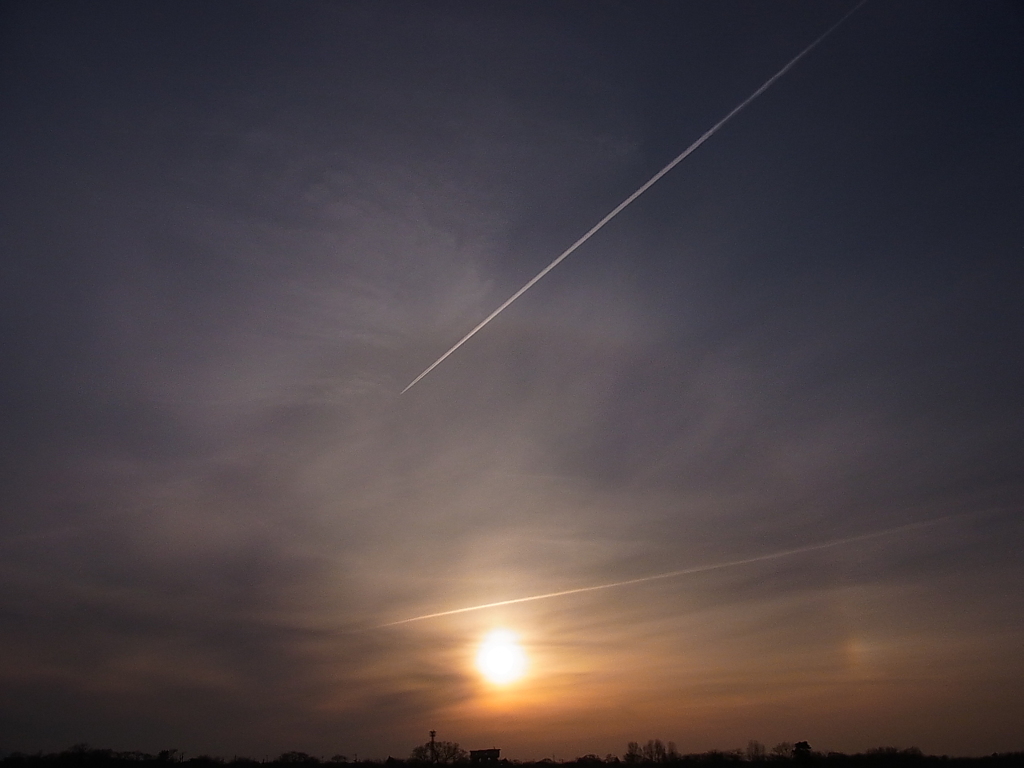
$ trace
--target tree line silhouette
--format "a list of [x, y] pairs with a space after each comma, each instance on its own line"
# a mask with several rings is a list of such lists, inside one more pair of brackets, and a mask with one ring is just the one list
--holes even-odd
[[[972, 766], [991, 768], [1024, 768], [1024, 752], [995, 753], [982, 757], [958, 757], [926, 755], [919, 749], [885, 747], [854, 754], [815, 751], [807, 741], [780, 743], [769, 749], [759, 742], [751, 740], [745, 749], [683, 754], [678, 751], [674, 743], [653, 739], [644, 744], [629, 742], [622, 756], [587, 754], [571, 760], [555, 761], [551, 759], [528, 761], [501, 759], [501, 767], [548, 768], [553, 765], [579, 766], [583, 768], [614, 766], [714, 766], [750, 764], [776, 768], [806, 766], [842, 766], [848, 768], [957, 768]], [[340, 768], [340, 764], [357, 763], [370, 767], [406, 765], [415, 768], [433, 765], [471, 765], [468, 754], [456, 741], [432, 741], [413, 749], [409, 758], [363, 759], [338, 753], [328, 759], [297, 751], [287, 752], [272, 759], [234, 756], [230, 759], [206, 755], [188, 757], [175, 749], [162, 750], [155, 755], [137, 751], [120, 752], [109, 749], [93, 749], [82, 743], [57, 753], [12, 753], [0, 758], [2, 768], [280, 768]]]

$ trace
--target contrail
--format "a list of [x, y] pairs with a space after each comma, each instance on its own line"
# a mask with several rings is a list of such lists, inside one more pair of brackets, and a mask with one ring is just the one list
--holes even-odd
[[477, 325], [467, 334], [419, 375], [402, 390], [402, 395], [415, 385], [559, 264], [588, 240], [622, 211], [711, 137], [731, 119], [767, 90], [802, 58], [840, 26], [868, 1], [862, 0], [768, 80], [633, 193], [611, 211], [587, 232]]
[[949, 515], [927, 521], [909, 524], [879, 531], [781, 551], [753, 557], [714, 564], [697, 566], [638, 578], [592, 586], [571, 589], [511, 599], [427, 614], [376, 625], [370, 629], [380, 629], [437, 618], [505, 606], [609, 589], [706, 572], [773, 560], [891, 535], [902, 532], [931, 526], [957, 515]]

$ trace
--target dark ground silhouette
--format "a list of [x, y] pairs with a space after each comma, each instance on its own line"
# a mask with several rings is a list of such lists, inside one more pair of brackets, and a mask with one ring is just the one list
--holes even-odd
[[[804, 766], [836, 766], [876, 768], [954, 768], [972, 766], [1024, 768], [1024, 751], [994, 754], [982, 757], [957, 757], [925, 755], [918, 749], [878, 748], [855, 754], [816, 751], [805, 741], [780, 743], [769, 750], [754, 740], [744, 749], [687, 754], [680, 754], [671, 742], [666, 745], [653, 739], [644, 746], [632, 741], [623, 756], [589, 754], [567, 761], [542, 760], [538, 761], [500, 760], [501, 766], [522, 766], [526, 768], [549, 768], [553, 765], [573, 765], [586, 767], [630, 765], [645, 766], [738, 765], [747, 764], [778, 768]], [[356, 761], [341, 753], [327, 759], [296, 751], [284, 753], [272, 760], [259, 760], [236, 756], [229, 759], [204, 755], [189, 757], [174, 749], [164, 750], [155, 755], [136, 751], [122, 752], [78, 745], [57, 753], [12, 753], [0, 759], [2, 768], [172, 768], [265, 768], [311, 768], [318, 766], [337, 768], [350, 763], [373, 766], [430, 766], [434, 761], [422, 759], [423, 751], [417, 748], [410, 759], [389, 758]], [[458, 758], [453, 764], [471, 765], [456, 743], [452, 742]]]

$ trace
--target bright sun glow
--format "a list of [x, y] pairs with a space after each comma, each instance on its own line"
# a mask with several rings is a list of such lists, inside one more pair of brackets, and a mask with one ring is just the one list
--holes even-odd
[[525, 652], [519, 644], [517, 636], [509, 630], [497, 629], [490, 632], [484, 639], [477, 652], [476, 663], [478, 669], [489, 682], [496, 684], [505, 684], [513, 682], [523, 676], [527, 667], [527, 660]]

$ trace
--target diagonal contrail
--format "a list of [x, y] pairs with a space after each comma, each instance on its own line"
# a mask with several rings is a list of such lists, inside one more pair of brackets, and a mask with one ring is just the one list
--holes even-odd
[[402, 390], [402, 395], [411, 388], [495, 318], [560, 263], [588, 240], [622, 211], [711, 137], [732, 118], [767, 90], [800, 60], [865, 4], [868, 0], [862, 0], [768, 80], [633, 193], [617, 206], [581, 237], [483, 320]]
[[957, 515], [950, 515], [926, 521], [914, 523], [874, 532], [781, 551], [753, 557], [714, 564], [697, 566], [638, 578], [592, 586], [571, 589], [511, 599], [427, 614], [385, 623], [370, 628], [380, 629], [437, 618], [505, 606], [603, 590], [706, 572], [773, 560], [891, 535], [905, 531], [931, 526]]

